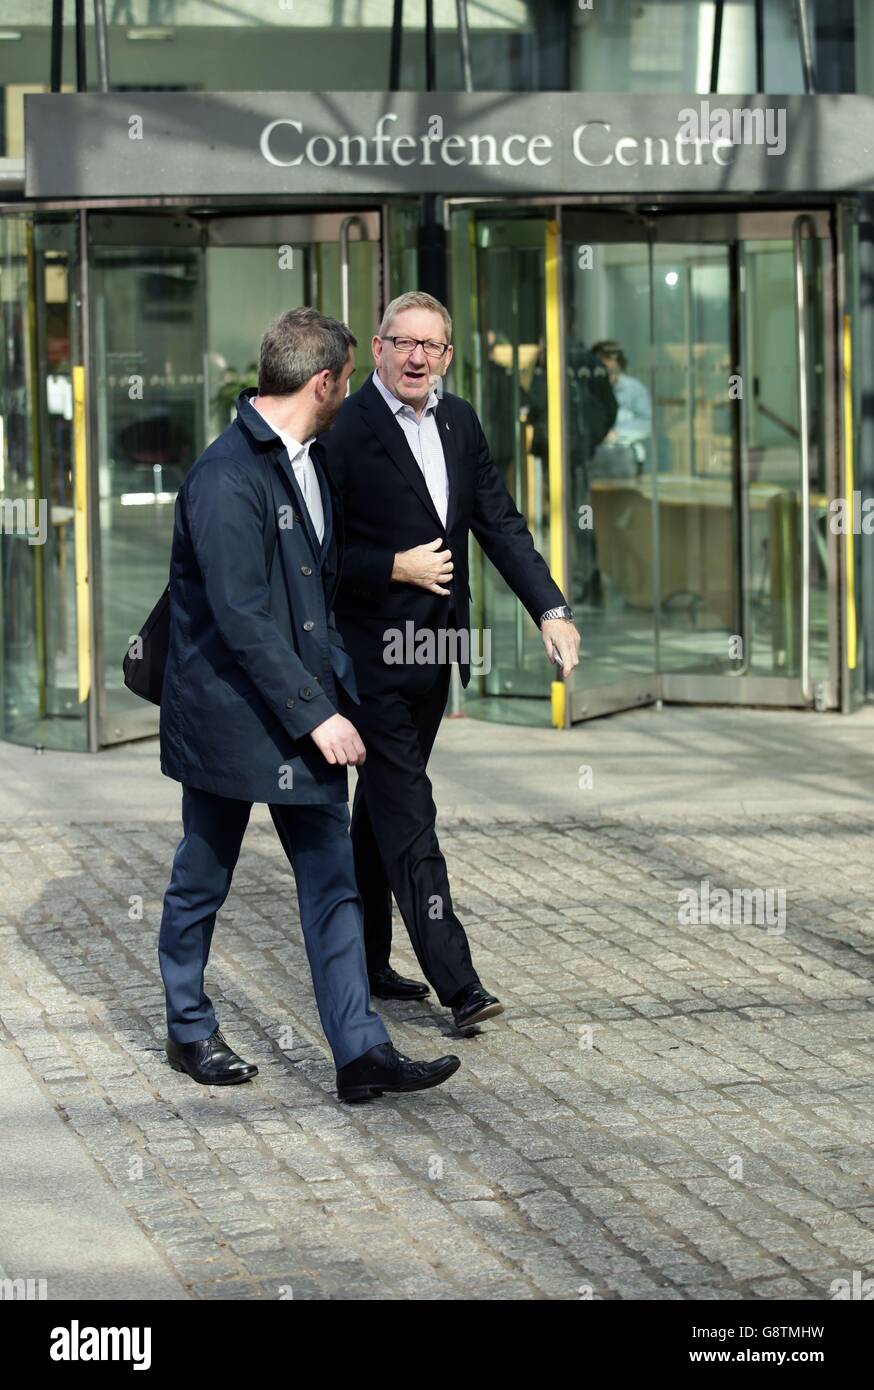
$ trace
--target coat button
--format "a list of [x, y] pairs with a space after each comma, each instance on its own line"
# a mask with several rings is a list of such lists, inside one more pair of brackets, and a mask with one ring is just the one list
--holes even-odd
[[312, 689], [309, 687], [304, 687], [301, 692], [302, 697], [307, 699], [312, 697], [313, 693]]
[[287, 708], [291, 709], [295, 706], [295, 701], [292, 697], [287, 700]]
[[312, 574], [312, 570], [310, 566], [306, 565], [302, 565], [300, 568], [301, 573], [305, 576], [309, 576]]
[[312, 620], [308, 620], [303, 623], [303, 630], [308, 632], [313, 630], [315, 625]]

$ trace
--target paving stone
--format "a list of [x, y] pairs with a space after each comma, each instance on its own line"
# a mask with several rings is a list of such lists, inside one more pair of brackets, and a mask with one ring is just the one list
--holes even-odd
[[[411, 1056], [458, 1050], [463, 1070], [442, 1090], [350, 1109], [336, 1103], [284, 858], [269, 826], [252, 824], [242, 864], [215, 934], [209, 986], [228, 1036], [262, 1068], [257, 1082], [245, 1088], [197, 1088], [167, 1069], [155, 944], [164, 887], [178, 832], [175, 824], [8, 823], [0, 837], [0, 1036], [41, 1085], [165, 1261], [196, 1299], [784, 1299], [826, 1297], [830, 1282], [874, 1261], [874, 991], [874, 912], [865, 897], [874, 865], [874, 813], [794, 814], [788, 801], [784, 813], [643, 816], [620, 810], [548, 824], [529, 816], [440, 822], [454, 889], [482, 976], [503, 998], [508, 1012], [468, 1039], [456, 1039], [435, 1000], [383, 1008], [396, 1044]], [[709, 886], [787, 888], [787, 932], [772, 936], [756, 926], [682, 925], [677, 894]], [[397, 928], [396, 965], [417, 973], [402, 926]], [[126, 918], [132, 891], [144, 896], [144, 921]], [[295, 1045], [280, 1052], [283, 1028]]]

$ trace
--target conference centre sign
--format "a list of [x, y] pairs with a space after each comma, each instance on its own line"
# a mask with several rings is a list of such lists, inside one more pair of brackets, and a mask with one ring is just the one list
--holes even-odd
[[134, 93], [31, 95], [25, 98], [26, 195], [31, 198], [278, 194], [566, 194], [593, 192], [661, 192], [854, 191], [874, 187], [874, 152], [858, 132], [874, 128], [874, 99], [855, 95], [836, 98], [562, 93]]

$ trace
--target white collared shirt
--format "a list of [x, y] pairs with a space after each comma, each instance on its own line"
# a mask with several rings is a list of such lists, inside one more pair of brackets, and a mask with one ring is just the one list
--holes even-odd
[[325, 528], [324, 511], [320, 487], [313, 462], [309, 456], [310, 448], [315, 439], [315, 435], [301, 443], [292, 436], [282, 431], [267, 416], [256, 403], [257, 398], [253, 396], [251, 403], [275, 431], [285, 447], [320, 545], [323, 541]]
[[438, 397], [435, 391], [431, 391], [422, 415], [418, 418], [413, 408], [396, 397], [386, 386], [376, 370], [372, 373], [374, 384], [389, 406], [405, 436], [412, 452], [421, 470], [436, 511], [445, 527], [447, 519], [448, 501], [448, 480], [445, 457], [436, 416]]

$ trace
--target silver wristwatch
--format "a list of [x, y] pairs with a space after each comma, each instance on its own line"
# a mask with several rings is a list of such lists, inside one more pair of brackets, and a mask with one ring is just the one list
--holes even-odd
[[568, 605], [552, 608], [543, 613], [539, 620], [539, 625], [542, 625], [545, 621], [555, 619], [563, 619], [573, 621], [575, 616], [573, 611]]

